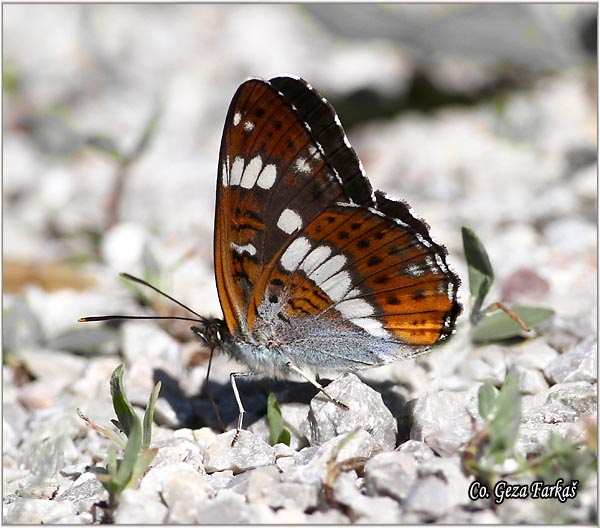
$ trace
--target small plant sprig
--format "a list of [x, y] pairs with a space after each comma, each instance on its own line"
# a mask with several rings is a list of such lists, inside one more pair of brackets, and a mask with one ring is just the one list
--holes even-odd
[[494, 272], [488, 255], [482, 243], [473, 231], [466, 227], [462, 227], [463, 246], [468, 268], [470, 293], [473, 299], [473, 305], [470, 317], [470, 321], [473, 326], [472, 338], [473, 342], [488, 342], [520, 337], [524, 337], [535, 328], [548, 320], [554, 315], [554, 311], [545, 307], [523, 306], [514, 306], [510, 308], [499, 302], [495, 302], [482, 309], [483, 303], [494, 281]]
[[282, 443], [290, 447], [291, 436], [289, 431], [285, 428], [282, 414], [276, 397], [274, 393], [270, 393], [267, 402], [267, 421], [269, 429], [271, 444], [274, 445], [278, 443]]
[[509, 369], [502, 388], [498, 391], [490, 381], [486, 381], [480, 388], [478, 394], [478, 410], [480, 415], [484, 420], [484, 424], [471, 440], [462, 457], [463, 466], [467, 472], [491, 488], [500, 477], [498, 469], [512, 453], [520, 425], [521, 403], [518, 374], [514, 366]]
[[[157, 449], [150, 449], [152, 423], [155, 403], [161, 387], [160, 380], [155, 386], [150, 396], [144, 416], [143, 422], [134, 410], [124, 391], [122, 379], [125, 365], [121, 364], [113, 372], [110, 382], [110, 389], [117, 420], [110, 420], [120, 432], [93, 423], [78, 410], [79, 416], [85, 421], [86, 425], [113, 441], [116, 445], [111, 445], [108, 451], [106, 473], [96, 475], [109, 494], [108, 507], [109, 514], [118, 504], [121, 494], [125, 489], [134, 487], [152, 462], [157, 453]], [[121, 459], [117, 459], [117, 446], [124, 451]]]
[[[478, 394], [478, 410], [485, 423], [474, 434], [462, 456], [462, 464], [466, 473], [472, 475], [486, 486], [488, 490], [492, 490], [498, 481], [508, 479], [522, 483], [540, 482], [550, 485], [560, 481], [565, 485], [576, 483], [577, 489], [582, 489], [588, 480], [597, 473], [597, 436], [595, 424], [592, 420], [587, 428], [586, 445], [579, 446], [569, 439], [552, 432], [537, 454], [528, 455], [526, 459], [514, 451], [520, 425], [521, 406], [518, 375], [515, 367], [511, 367], [500, 392], [487, 380], [480, 388]], [[544, 519], [548, 522], [572, 523], [571, 514], [562, 506], [562, 502], [542, 500], [538, 504]], [[511, 457], [515, 462], [515, 469], [507, 470], [503, 463]]]
[[329, 506], [334, 507], [338, 506], [334, 497], [334, 489], [335, 483], [340, 474], [344, 471], [348, 472], [353, 470], [362, 471], [369, 457], [353, 457], [340, 461], [336, 460], [340, 452], [356, 435], [359, 429], [354, 429], [344, 436], [337, 445], [332, 450], [326, 464], [326, 477], [322, 485], [325, 501]]

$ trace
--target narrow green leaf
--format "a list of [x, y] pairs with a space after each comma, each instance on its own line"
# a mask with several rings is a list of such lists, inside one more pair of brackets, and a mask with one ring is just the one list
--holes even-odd
[[285, 428], [284, 428], [281, 433], [276, 443], [281, 443], [290, 446], [291, 440], [291, 435], [289, 430]]
[[480, 240], [472, 230], [463, 226], [462, 231], [463, 246], [468, 268], [470, 292], [475, 301], [475, 305], [481, 305], [491, 286], [494, 280], [494, 275], [492, 266], [485, 248]]
[[107, 473], [112, 476], [116, 476], [117, 470], [117, 462], [116, 449], [114, 445], [110, 445], [108, 449], [107, 460]]
[[110, 389], [113, 401], [113, 405], [121, 427], [126, 436], [130, 435], [132, 425], [137, 416], [132, 406], [125, 395], [122, 379], [125, 365], [121, 364], [116, 367], [111, 377], [110, 384]]
[[130, 433], [128, 437], [127, 445], [123, 454], [123, 459], [119, 465], [117, 472], [116, 480], [121, 488], [127, 487], [132, 477], [135, 465], [138, 458], [141, 447], [142, 439], [142, 427], [141, 420], [136, 415], [131, 425]]
[[478, 407], [480, 416], [484, 419], [487, 419], [492, 413], [496, 405], [497, 395], [498, 391], [489, 380], [483, 383], [478, 392]]
[[275, 395], [274, 393], [270, 393], [267, 402], [267, 419], [269, 430], [271, 443], [276, 444], [279, 439], [284, 428], [283, 425], [283, 419], [281, 411]]
[[143, 430], [142, 449], [148, 449], [151, 441], [152, 427], [154, 412], [155, 403], [161, 388], [161, 383], [159, 380], [152, 391], [144, 416], [143, 425]]
[[140, 452], [135, 463], [131, 477], [126, 487], [130, 488], [136, 485], [138, 481], [143, 475], [147, 469], [154, 459], [158, 451], [157, 449], [144, 449], [140, 451]]
[[[498, 311], [485, 317], [475, 326], [472, 336], [473, 342], [487, 342], [494, 341], [516, 337], [526, 337], [525, 333], [519, 324], [502, 311]], [[516, 306], [511, 308], [523, 321], [528, 327], [533, 329], [552, 318], [554, 311], [548, 308], [528, 306]]]
[[519, 377], [515, 367], [513, 366], [509, 369], [504, 383], [496, 400], [497, 410], [495, 416], [490, 425], [490, 455], [495, 459], [496, 463], [501, 463], [512, 450], [517, 438], [520, 423], [521, 407], [521, 398], [519, 386]]

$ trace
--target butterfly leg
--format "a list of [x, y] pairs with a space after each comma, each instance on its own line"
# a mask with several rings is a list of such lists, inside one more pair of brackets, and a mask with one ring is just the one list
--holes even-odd
[[253, 377], [259, 374], [255, 372], [237, 372], [230, 374], [230, 380], [236, 401], [238, 405], [239, 410], [239, 414], [237, 427], [236, 432], [232, 441], [231, 446], [232, 447], [236, 444], [239, 438], [243, 423], [243, 417], [246, 412], [243, 406], [239, 393], [236, 382], [236, 378], [248, 378]]
[[292, 363], [288, 361], [287, 365], [289, 369], [293, 370], [314, 386], [323, 394], [333, 403], [339, 407], [345, 410], [349, 410], [348, 406], [330, 396], [322, 385], [311, 376], [303, 371], [298, 367]]

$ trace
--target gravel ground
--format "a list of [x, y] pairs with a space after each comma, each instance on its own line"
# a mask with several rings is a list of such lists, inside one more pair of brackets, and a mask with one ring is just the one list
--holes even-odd
[[[451, 263], [462, 278], [461, 299], [466, 308], [453, 339], [424, 357], [333, 379], [327, 389], [335, 398], [355, 404], [346, 412], [321, 400], [307, 383], [251, 381], [240, 384], [247, 425], [234, 449], [230, 445], [238, 412], [229, 383], [229, 373], [244, 369], [225, 356], [215, 356], [209, 386], [229, 431], [222, 434], [210, 405], [201, 394], [207, 367], [207, 352], [183, 324], [158, 325], [152, 322], [76, 325], [79, 316], [115, 313], [181, 315], [169, 302], [119, 281], [118, 272], [150, 276], [153, 282], [202, 314], [220, 314], [212, 272], [212, 224], [218, 148], [224, 115], [237, 85], [250, 75], [267, 78], [283, 71], [305, 77], [340, 109], [349, 96], [366, 87], [386, 96], [409, 93], [411, 80], [422, 71], [440, 85], [467, 95], [498, 84], [526, 39], [511, 35], [508, 55], [477, 54], [477, 30], [468, 49], [443, 44], [457, 41], [451, 26], [457, 11], [401, 12], [412, 21], [436, 20], [439, 35], [429, 56], [420, 40], [373, 39], [397, 13], [392, 9], [353, 39], [338, 27], [353, 27], [348, 11], [323, 12], [292, 6], [4, 5], [3, 350], [3, 520], [15, 524], [100, 522], [104, 512], [96, 505], [109, 497], [96, 476], [104, 471], [110, 441], [86, 426], [76, 413], [78, 408], [95, 423], [108, 426], [114, 416], [108, 382], [117, 364], [125, 363], [124, 389], [140, 414], [156, 381], [162, 381], [151, 442], [158, 454], [137, 486], [124, 491], [112, 519], [118, 523], [316, 523], [452, 523], [597, 523], [597, 472], [582, 481], [575, 499], [506, 500], [501, 504], [468, 498], [473, 478], [463, 468], [464, 455], [483, 425], [477, 410], [477, 393], [484, 380], [502, 387], [510, 366], [517, 367], [522, 409], [514, 456], [533, 461], [555, 432], [581, 448], [595, 446], [597, 416], [597, 95], [595, 62], [590, 66], [576, 45], [577, 27], [596, 12], [594, 6], [566, 6], [558, 19], [550, 6], [538, 6], [520, 15], [545, 24], [538, 36], [554, 67], [527, 54], [530, 70], [521, 65], [512, 75], [525, 80], [468, 105], [446, 104], [428, 113], [411, 111], [358, 124], [347, 132], [375, 187], [407, 200], [449, 250]], [[488, 300], [552, 307], [556, 314], [533, 339], [475, 345], [471, 340], [467, 271], [460, 234], [463, 224], [474, 229], [486, 246], [497, 277]], [[266, 418], [266, 395], [277, 394], [291, 443], [271, 445]], [[157, 118], [152, 138], [128, 164], [91, 146], [132, 154], [152, 119]], [[505, 460], [503, 473], [516, 471], [515, 457]], [[481, 8], [478, 30], [488, 23]]]

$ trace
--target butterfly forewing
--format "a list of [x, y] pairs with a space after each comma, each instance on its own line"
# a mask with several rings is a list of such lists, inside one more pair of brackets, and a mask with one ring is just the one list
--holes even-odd
[[[311, 335], [331, 334], [330, 329], [340, 329], [340, 335], [389, 341], [408, 346], [404, 355], [414, 355], [417, 348], [431, 345], [450, 334], [461, 306], [455, 301], [459, 278], [447, 268], [445, 249], [431, 241], [426, 224], [411, 215], [407, 205], [373, 191], [331, 105], [302, 80], [281, 76], [270, 81], [250, 80], [241, 85], [233, 99], [225, 125], [221, 149], [216, 220], [215, 250], [217, 285], [226, 321], [231, 333], [247, 340], [261, 340], [256, 328], [268, 326], [279, 328], [279, 342], [292, 343]], [[349, 355], [349, 347], [340, 346], [340, 355]], [[365, 356], [364, 364], [376, 362]]]

